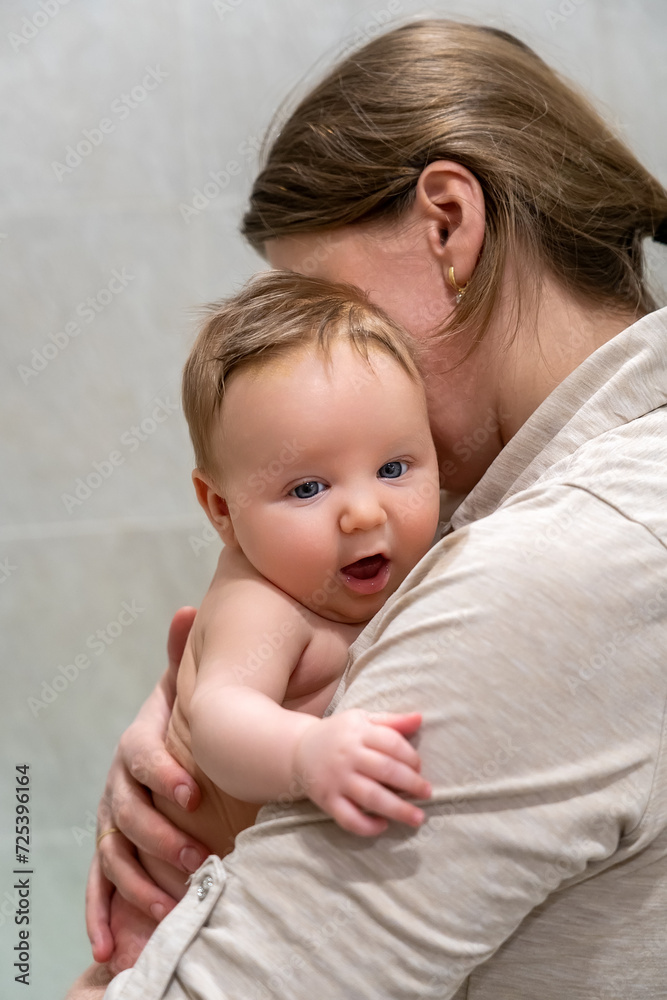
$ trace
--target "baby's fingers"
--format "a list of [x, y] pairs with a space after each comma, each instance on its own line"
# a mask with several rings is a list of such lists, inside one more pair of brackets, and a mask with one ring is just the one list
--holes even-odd
[[395, 730], [384, 725], [374, 725], [368, 727], [364, 735], [364, 742], [365, 746], [400, 761], [417, 772], [421, 770], [421, 760], [418, 752], [405, 737]]
[[370, 816], [361, 811], [353, 802], [341, 796], [332, 807], [330, 814], [339, 826], [349, 832], [364, 836], [376, 836], [384, 832], [388, 825], [387, 821], [379, 816]]
[[414, 734], [420, 727], [422, 723], [422, 714], [418, 712], [413, 712], [409, 713], [373, 713], [369, 714], [368, 719], [375, 724], [391, 728], [405, 736]]
[[430, 798], [432, 791], [431, 785], [411, 766], [383, 753], [368, 748], [359, 760], [358, 771], [364, 776], [384, 785], [405, 793], [413, 798], [422, 799]]
[[354, 778], [349, 787], [348, 797], [367, 812], [416, 827], [420, 826], [425, 818], [425, 813], [416, 806], [400, 797], [389, 789], [375, 781], [362, 775], [358, 774]]

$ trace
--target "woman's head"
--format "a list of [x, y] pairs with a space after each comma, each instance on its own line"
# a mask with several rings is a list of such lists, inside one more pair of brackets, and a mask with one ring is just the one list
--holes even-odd
[[485, 227], [483, 247], [463, 299], [448, 323], [448, 333], [473, 331], [473, 340], [483, 336], [498, 299], [508, 258], [520, 256], [526, 269], [548, 269], [559, 284], [580, 297], [641, 312], [656, 308], [643, 280], [642, 238], [653, 234], [667, 214], [667, 193], [613, 134], [590, 105], [525, 45], [503, 31], [442, 20], [411, 22], [376, 39], [335, 67], [293, 112], [269, 147], [265, 167], [256, 179], [242, 233], [262, 253], [269, 240], [377, 220], [388, 222], [400, 219], [412, 203], [423, 168], [436, 161], [453, 161], [468, 169], [479, 182], [484, 197]]

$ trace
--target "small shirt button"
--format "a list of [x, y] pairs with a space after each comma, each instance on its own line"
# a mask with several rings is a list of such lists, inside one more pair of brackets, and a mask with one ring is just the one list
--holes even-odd
[[205, 876], [201, 881], [197, 889], [197, 894], [200, 900], [204, 899], [208, 893], [210, 888], [214, 885], [214, 879], [210, 876]]

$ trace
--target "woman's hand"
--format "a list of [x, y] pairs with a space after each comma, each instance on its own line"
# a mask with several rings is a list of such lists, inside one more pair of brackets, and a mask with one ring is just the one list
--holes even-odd
[[124, 970], [133, 967], [146, 944], [157, 926], [157, 922], [153, 919], [146, 916], [134, 907], [118, 892], [114, 892], [111, 901], [110, 926], [114, 942], [114, 952], [108, 963], [111, 972], [115, 975]]
[[77, 979], [68, 990], [65, 1000], [103, 1000], [106, 989], [114, 974], [106, 963], [102, 965], [95, 963], [87, 968]]
[[115, 887], [125, 899], [147, 917], [159, 922], [175, 905], [175, 901], [155, 884], [138, 862], [135, 847], [171, 864], [180, 871], [191, 873], [203, 863], [209, 852], [203, 845], [182, 832], [157, 811], [153, 805], [149, 789], [166, 797], [189, 811], [193, 811], [200, 802], [200, 791], [195, 781], [166, 751], [164, 740], [175, 696], [177, 671], [196, 612], [195, 608], [182, 608], [175, 615], [170, 628], [168, 643], [169, 666], [159, 683], [141, 708], [135, 720], [122, 736], [110, 769], [104, 793], [98, 809], [98, 834], [113, 828], [119, 830], [102, 838], [93, 858], [86, 893], [86, 923], [95, 961], [107, 963], [114, 951], [114, 941], [110, 926], [111, 900]]
[[391, 713], [372, 714], [356, 709], [335, 714], [325, 719], [315, 719], [300, 737], [295, 754], [294, 770], [297, 783], [307, 796], [334, 819], [342, 828], [359, 835], [376, 836], [388, 828], [387, 818], [417, 827], [425, 820], [425, 813], [390, 789], [395, 789], [417, 799], [431, 798], [431, 786], [420, 774], [421, 763], [418, 753], [405, 738], [419, 728], [422, 718], [420, 713], [395, 714]]

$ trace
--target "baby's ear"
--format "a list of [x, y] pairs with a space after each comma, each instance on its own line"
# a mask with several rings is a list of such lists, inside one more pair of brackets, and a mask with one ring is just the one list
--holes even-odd
[[228, 505], [226, 501], [219, 491], [218, 487], [211, 477], [201, 469], [194, 469], [192, 475], [195, 491], [200, 504], [206, 513], [210, 521], [225, 545], [238, 545]]

